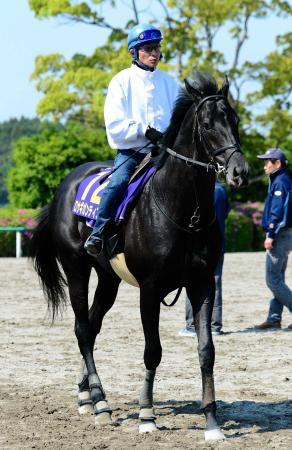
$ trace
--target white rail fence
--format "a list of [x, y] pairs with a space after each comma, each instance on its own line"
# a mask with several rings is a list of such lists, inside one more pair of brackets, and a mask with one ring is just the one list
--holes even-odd
[[3, 232], [7, 231], [11, 232], [15, 232], [16, 238], [15, 254], [16, 258], [20, 258], [22, 255], [22, 234], [27, 231], [31, 231], [31, 228], [21, 227], [0, 227], [0, 233], [1, 231]]

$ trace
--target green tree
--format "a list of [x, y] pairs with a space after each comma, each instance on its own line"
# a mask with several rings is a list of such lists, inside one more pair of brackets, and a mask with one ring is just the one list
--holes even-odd
[[17, 140], [20, 136], [29, 136], [39, 132], [40, 120], [36, 118], [32, 119], [22, 117], [19, 119], [13, 118], [0, 124], [0, 205], [4, 205], [7, 201], [8, 195], [6, 184], [6, 176], [11, 166], [11, 156], [12, 146], [13, 142]]
[[[129, 11], [129, 21], [121, 28], [115, 27], [111, 22], [109, 12], [107, 17], [100, 15], [98, 11], [102, 11], [102, 6], [111, 4], [115, 8], [123, 7], [124, 1], [91, 0], [85, 1], [56, 0], [49, 2], [45, 0], [29, 0], [30, 5], [38, 18], [56, 17], [62, 19], [81, 22], [108, 30], [110, 34], [107, 43], [96, 50], [92, 56], [74, 55], [71, 61], [65, 61], [61, 55], [38, 56], [33, 78], [39, 80], [37, 86], [45, 95], [39, 106], [39, 114], [44, 115], [51, 114], [56, 118], [78, 114], [87, 115], [89, 120], [96, 120], [102, 123], [102, 110], [103, 98], [109, 79], [124, 66], [128, 57], [125, 44], [125, 30], [139, 21], [152, 19], [161, 24], [165, 37], [163, 44], [163, 53], [169, 68], [176, 72], [178, 78], [183, 78], [194, 67], [211, 71], [214, 75], [219, 76], [228, 73], [230, 79], [232, 96], [235, 105], [240, 111], [243, 119], [242, 127], [250, 128], [255, 119], [247, 106], [253, 107], [256, 102], [270, 95], [263, 91], [261, 99], [255, 96], [251, 97], [249, 105], [243, 103], [242, 87], [251, 77], [250, 62], [242, 60], [242, 50], [248, 38], [251, 21], [262, 19], [272, 14], [286, 16], [292, 13], [288, 2], [281, 0], [202, 0], [154, 0], [142, 3], [132, 0]], [[225, 50], [216, 48], [216, 39], [223, 29], [227, 32], [229, 41], [233, 43], [233, 54], [226, 54]], [[268, 55], [270, 62], [270, 70], [277, 69], [277, 61]], [[258, 71], [257, 80], [261, 83], [263, 79]], [[283, 73], [279, 69], [277, 75], [281, 78]], [[265, 121], [259, 118], [261, 125], [266, 125]], [[268, 120], [274, 120], [271, 113]]]
[[8, 177], [9, 198], [12, 206], [36, 208], [50, 202], [58, 185], [71, 170], [80, 164], [90, 161], [113, 159], [113, 153], [107, 145], [106, 138], [104, 130], [88, 128], [78, 123], [69, 123], [65, 126], [55, 125], [44, 122], [41, 133], [28, 137], [23, 137], [14, 144], [12, 159], [14, 166], [9, 172]]
[[275, 146], [282, 146], [291, 135], [292, 125], [292, 117], [290, 113], [291, 105], [292, 79], [292, 32], [277, 38], [278, 50], [268, 54], [264, 61], [254, 64], [250, 64], [250, 76], [260, 84], [260, 89], [255, 92], [250, 93], [248, 97], [251, 103], [263, 100], [269, 99], [270, 103], [265, 112], [257, 116], [256, 120], [269, 130], [267, 144]]
[[[93, 0], [82, 1], [64, 0], [29, 0], [30, 5], [38, 18], [42, 19], [52, 17], [62, 20], [80, 22], [106, 30], [109, 35], [107, 42], [95, 50], [91, 56], [76, 54], [68, 61], [61, 55], [39, 56], [36, 61], [36, 67], [32, 77], [37, 80], [37, 89], [45, 94], [39, 104], [38, 113], [44, 117], [51, 117], [56, 120], [71, 118], [91, 125], [104, 123], [102, 110], [105, 92], [110, 78], [125, 66], [125, 61], [129, 61], [126, 45], [126, 32], [134, 23], [149, 20], [159, 24], [165, 37], [162, 44], [164, 63], [160, 66], [171, 71], [182, 80], [194, 67], [209, 71], [218, 78], [228, 73], [231, 89], [231, 99], [241, 118], [241, 141], [251, 169], [251, 179], [258, 183], [234, 195], [237, 199], [244, 195], [253, 196], [266, 190], [265, 181], [261, 182], [262, 168], [256, 154], [264, 151], [270, 145], [280, 145], [290, 151], [287, 142], [290, 138], [291, 122], [290, 104], [291, 100], [291, 33], [277, 38], [278, 50], [266, 55], [259, 55], [259, 60], [256, 64], [242, 58], [243, 50], [249, 36], [251, 24], [255, 27], [257, 22], [273, 15], [285, 18], [291, 15], [291, 5], [284, 0], [191, 0], [156, 0], [140, 2], [133, 0], [129, 3], [129, 21], [119, 28], [112, 23], [110, 12], [106, 16], [102, 14], [104, 7], [110, 5], [114, 8], [126, 7], [123, 1]], [[233, 51], [227, 54], [225, 47], [218, 48], [217, 39], [221, 32], [232, 45]], [[257, 84], [257, 89], [246, 98], [243, 89], [249, 81]], [[260, 106], [263, 112], [259, 115], [253, 111]]]

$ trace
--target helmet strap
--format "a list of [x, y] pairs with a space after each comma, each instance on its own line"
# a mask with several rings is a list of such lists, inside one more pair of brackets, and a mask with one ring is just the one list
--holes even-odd
[[138, 60], [134, 60], [131, 62], [140, 68], [146, 71], [148, 71], [152, 72], [156, 69], [153, 67], [153, 68], [146, 65], [142, 63]]
[[136, 65], [143, 70], [152, 72], [156, 69], [151, 67], [150, 67], [144, 64], [139, 60], [138, 55], [138, 49], [139, 48], [135, 47], [132, 49], [134, 50], [132, 56], [132, 64], [134, 64]]

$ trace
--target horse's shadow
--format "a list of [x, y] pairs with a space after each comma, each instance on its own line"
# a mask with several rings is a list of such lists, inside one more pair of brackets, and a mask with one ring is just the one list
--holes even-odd
[[[236, 401], [229, 403], [219, 400], [217, 403], [217, 413], [218, 421], [223, 430], [235, 431], [232, 433], [228, 432], [227, 438], [236, 438], [253, 433], [259, 433], [274, 432], [280, 430], [292, 429], [292, 400], [288, 400], [279, 402], [261, 402], [246, 400]], [[171, 415], [202, 415], [201, 402], [197, 401], [181, 401], [170, 400], [155, 403], [155, 411], [157, 416], [160, 417]], [[129, 412], [127, 419], [137, 419], [138, 415]], [[178, 427], [162, 427], [161, 430], [178, 430]], [[197, 423], [191, 428], [198, 429], [205, 429]], [[138, 402], [129, 402], [128, 405], [137, 407]]]

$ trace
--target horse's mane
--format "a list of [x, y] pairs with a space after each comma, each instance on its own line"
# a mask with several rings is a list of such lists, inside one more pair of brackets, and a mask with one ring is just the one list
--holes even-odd
[[[189, 94], [185, 88], [182, 88], [175, 103], [169, 125], [164, 134], [162, 145], [166, 147], [172, 148], [184, 118], [187, 112], [194, 102], [194, 98]], [[210, 73], [202, 71], [193, 71], [191, 75], [188, 79], [191, 84], [203, 97], [216, 94], [218, 91], [218, 86], [216, 81]], [[164, 162], [165, 156], [165, 152], [161, 152], [160, 156], [157, 158], [156, 165], [160, 167]]]

